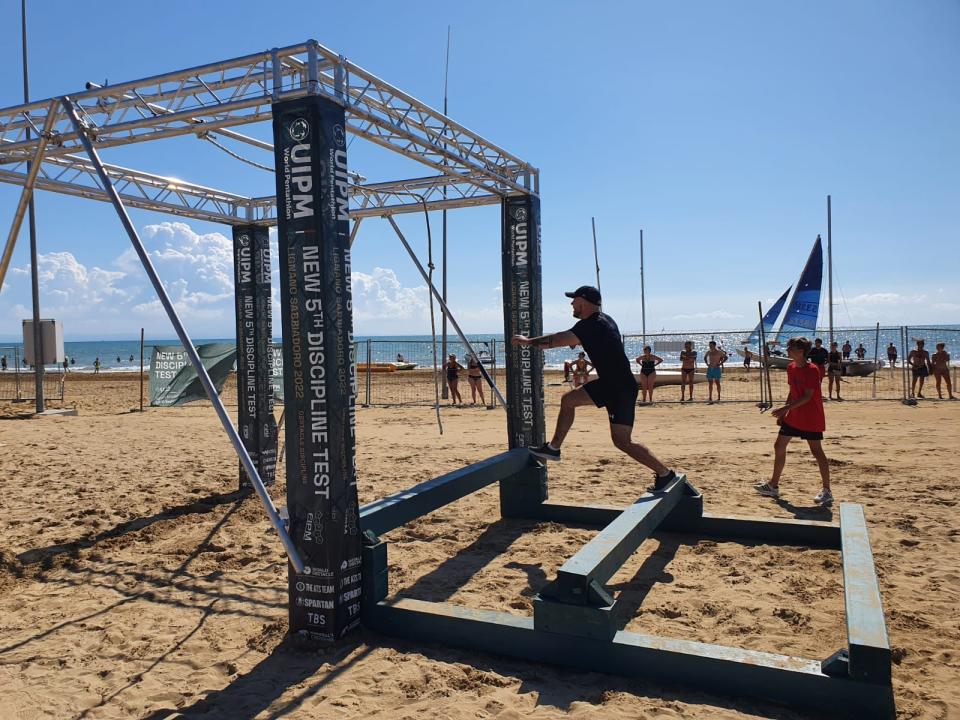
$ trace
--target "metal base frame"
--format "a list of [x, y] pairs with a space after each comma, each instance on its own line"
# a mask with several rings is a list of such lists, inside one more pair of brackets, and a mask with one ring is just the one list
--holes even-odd
[[[703, 512], [703, 495], [682, 475], [660, 493], [644, 495], [627, 508], [591, 505], [578, 506], [546, 502], [546, 471], [526, 450], [518, 448], [367, 505], [360, 512], [364, 531], [362, 624], [378, 632], [419, 642], [436, 643], [550, 664], [696, 688], [728, 696], [746, 696], [835, 715], [892, 719], [896, 713], [892, 688], [890, 648], [862, 505], [842, 503], [839, 523], [720, 516]], [[839, 549], [842, 554], [848, 644], [824, 660], [818, 660], [635, 633], [621, 630], [616, 601], [604, 585], [633, 553], [656, 529], [717, 539], [761, 540], [768, 543]], [[378, 536], [495, 482], [500, 482], [502, 516], [604, 527], [600, 532], [563, 565], [535, 599], [533, 617], [467, 608], [448, 603], [389, 597], [387, 546]]]

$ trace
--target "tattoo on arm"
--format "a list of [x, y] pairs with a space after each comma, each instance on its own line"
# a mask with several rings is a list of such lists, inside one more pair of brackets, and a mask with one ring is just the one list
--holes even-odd
[[540, 337], [531, 338], [531, 345], [538, 347], [550, 347], [551, 345], [552, 335], [538, 336]]

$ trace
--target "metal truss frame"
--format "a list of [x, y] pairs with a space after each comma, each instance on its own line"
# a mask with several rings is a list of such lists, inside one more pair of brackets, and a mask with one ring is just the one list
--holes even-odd
[[[894, 718], [895, 706], [891, 681], [891, 652], [862, 505], [842, 503], [839, 523], [746, 518], [703, 513], [703, 495], [681, 475], [661, 493], [647, 493], [627, 508], [567, 505], [539, 501], [535, 492], [522, 497], [516, 491], [546, 481], [544, 468], [521, 447], [363, 506], [359, 520], [364, 531], [362, 623], [379, 632], [420, 642], [433, 642], [595, 672], [602, 672], [703, 689], [723, 695], [742, 695], [843, 716]], [[838, 549], [842, 557], [848, 644], [823, 661], [623, 631], [615, 600], [603, 585], [657, 528], [695, 536]], [[564, 564], [533, 601], [533, 617], [467, 608], [448, 603], [389, 597], [387, 544], [378, 536], [496, 482], [500, 483], [501, 511], [504, 516], [601, 527], [600, 533]]]
[[[345, 106], [347, 132], [417, 161], [437, 171], [436, 175], [404, 180], [352, 185], [351, 217], [361, 218], [422, 210], [424, 201], [430, 210], [497, 204], [508, 194], [540, 192], [538, 169], [311, 39], [305, 43], [105, 87], [89, 84], [87, 91], [71, 94], [86, 132], [100, 149], [185, 135], [204, 137], [216, 134], [266, 150], [273, 150], [270, 144], [232, 130], [236, 126], [270, 120], [272, 103], [314, 93]], [[36, 188], [106, 201], [109, 197], [88, 159], [77, 154], [82, 141], [58, 101], [42, 100], [0, 110], [0, 181], [24, 186], [28, 184], [27, 164], [40, 161]], [[250, 197], [114, 165], [105, 165], [122, 199], [130, 206], [223, 224], [277, 224], [274, 197]]]

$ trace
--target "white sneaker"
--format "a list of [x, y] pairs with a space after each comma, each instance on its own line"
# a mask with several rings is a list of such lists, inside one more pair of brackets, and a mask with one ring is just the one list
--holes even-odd
[[823, 489], [815, 496], [814, 501], [815, 503], [824, 505], [828, 505], [833, 503], [834, 499], [830, 490], [826, 489]]
[[766, 482], [760, 482], [753, 486], [755, 490], [762, 495], [775, 498], [779, 498], [779, 490], [777, 486], [773, 486]]

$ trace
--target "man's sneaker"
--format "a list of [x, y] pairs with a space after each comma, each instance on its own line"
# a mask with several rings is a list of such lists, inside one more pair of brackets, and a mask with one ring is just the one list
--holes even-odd
[[647, 492], [652, 493], [658, 493], [664, 491], [668, 485], [676, 479], [676, 474], [673, 469], [669, 469], [667, 474], [661, 477], [662, 476], [655, 475], [655, 479], [654, 484], [647, 487]]
[[824, 505], [828, 505], [833, 503], [834, 499], [830, 490], [826, 489], [823, 489], [815, 496], [814, 501], [815, 503]]
[[777, 486], [773, 486], [766, 482], [758, 483], [753, 488], [762, 495], [777, 498], [779, 497], [779, 490]]
[[561, 451], [550, 446], [549, 443], [545, 443], [538, 447], [530, 447], [529, 452], [539, 459], [546, 461], [559, 461], [561, 458]]

